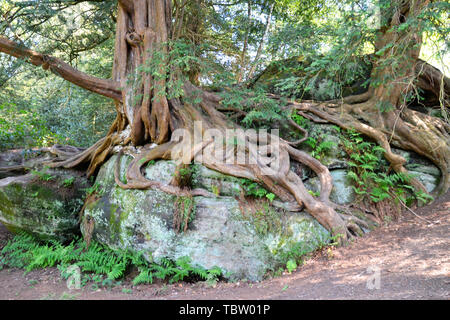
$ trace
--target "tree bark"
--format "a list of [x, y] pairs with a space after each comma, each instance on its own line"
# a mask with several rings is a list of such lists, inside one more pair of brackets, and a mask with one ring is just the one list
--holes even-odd
[[[447, 191], [450, 185], [450, 138], [448, 132], [448, 124], [441, 120], [407, 109], [408, 97], [420, 83], [435, 81], [438, 77], [434, 71], [428, 68], [423, 72], [417, 72], [424, 63], [418, 58], [422, 43], [422, 30], [419, 16], [430, 2], [429, 0], [417, 0], [415, 1], [394, 1], [394, 6], [385, 11], [382, 19], [386, 24], [380, 29], [376, 44], [377, 57], [370, 78], [371, 86], [368, 92], [361, 95], [344, 98], [340, 109], [327, 103], [317, 108], [307, 104], [297, 107], [299, 111], [312, 113], [346, 129], [355, 129], [378, 142], [385, 150], [385, 157], [396, 172], [407, 174], [405, 167], [406, 160], [391, 151], [391, 144], [406, 150], [411, 150], [429, 159], [441, 170], [442, 178], [434, 193], [438, 195]], [[441, 80], [433, 91], [445, 91], [448, 82], [441, 73]], [[418, 190], [426, 192], [425, 188], [417, 179], [413, 178], [410, 183]]]
[[269, 30], [272, 17], [272, 13], [275, 5], [275, 3], [271, 5], [269, 14], [266, 23], [265, 29], [258, 48], [257, 51], [255, 58], [252, 64], [247, 78], [250, 79], [252, 78], [255, 71], [261, 55], [264, 44], [265, 38]]
[[160, 144], [168, 141], [170, 134], [170, 115], [168, 102], [166, 96], [158, 91], [165, 91], [166, 83], [165, 75], [169, 73], [163, 61], [161, 62], [158, 79], [153, 79], [149, 73], [140, 71], [139, 67], [148, 64], [152, 58], [152, 53], [157, 49], [167, 54], [169, 36], [171, 28], [171, 14], [170, 1], [135, 0], [137, 1], [119, 1], [116, 36], [116, 45], [113, 72], [113, 78], [120, 83], [124, 89], [122, 102], [119, 106], [119, 111], [131, 127], [131, 140], [134, 145], [140, 145], [149, 138], [153, 142]]
[[111, 98], [118, 101], [122, 100], [122, 94], [118, 82], [111, 80], [97, 78], [79, 71], [68, 64], [54, 57], [42, 54], [20, 45], [4, 37], [0, 36], [0, 52], [22, 59], [36, 66], [42, 66], [44, 70], [48, 70], [70, 82], [92, 92]]

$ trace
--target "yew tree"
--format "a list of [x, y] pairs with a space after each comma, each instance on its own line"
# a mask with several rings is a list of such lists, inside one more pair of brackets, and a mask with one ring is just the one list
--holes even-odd
[[[117, 6], [114, 62], [111, 79], [100, 79], [77, 70], [60, 59], [34, 51], [0, 35], [0, 51], [41, 67], [85, 89], [114, 100], [117, 115], [106, 136], [86, 150], [59, 146], [52, 148], [59, 158], [51, 165], [69, 168], [88, 163], [87, 175], [91, 176], [114, 152], [129, 153], [134, 157], [127, 170], [126, 183], [121, 181], [117, 169], [115, 178], [119, 187], [140, 189], [155, 188], [177, 195], [211, 195], [207, 191], [187, 188], [180, 171], [187, 165], [180, 163], [170, 184], [147, 180], [140, 169], [149, 161], [161, 159], [174, 159], [181, 156], [175, 150], [179, 142], [172, 134], [178, 129], [184, 129], [191, 133], [190, 138], [209, 129], [222, 131], [241, 128], [223, 113], [222, 96], [215, 92], [207, 91], [169, 62], [173, 41], [183, 33], [183, 24], [191, 22], [183, 16], [183, 1], [176, 1], [175, 5], [169, 0], [119, 0]], [[311, 119], [329, 122], [346, 129], [353, 129], [376, 141], [384, 150], [384, 155], [395, 172], [406, 173], [404, 158], [390, 150], [392, 144], [407, 150], [411, 150], [431, 160], [441, 170], [442, 176], [436, 194], [448, 191], [450, 153], [449, 124], [443, 120], [408, 108], [405, 99], [416, 87], [426, 88], [445, 100], [450, 91], [450, 82], [442, 73], [419, 59], [422, 40], [421, 19], [431, 0], [394, 0], [381, 9], [382, 23], [377, 35], [376, 56], [371, 76], [371, 86], [366, 93], [334, 101], [320, 102], [309, 101], [289, 102], [285, 107], [303, 114], [312, 115]], [[254, 160], [247, 163], [226, 163], [211, 152], [203, 156], [203, 165], [228, 175], [250, 179], [261, 184], [276, 195], [291, 208], [298, 210], [303, 207], [334, 235], [342, 235], [342, 241], [359, 232], [365, 223], [328, 199], [333, 185], [329, 169], [307, 153], [296, 148], [297, 143], [281, 139], [279, 154], [267, 154], [262, 160], [252, 151], [263, 147], [272, 137], [265, 138], [248, 137], [246, 149], [247, 157]], [[290, 160], [302, 163], [312, 169], [321, 180], [320, 196], [311, 196], [298, 175], [291, 170]], [[221, 144], [212, 144], [210, 139], [197, 144], [193, 141], [181, 141], [185, 145], [192, 145], [191, 159], [205, 147], [221, 148]], [[412, 179], [413, 186], [418, 190], [427, 191], [418, 180]], [[277, 156], [280, 164], [275, 167], [271, 158]], [[276, 12], [277, 1], [273, 1], [269, 7]], [[201, 21], [197, 22], [189, 28], [198, 28]], [[275, 96], [271, 96], [278, 103], [282, 102]], [[201, 126], [193, 124], [201, 122]]]

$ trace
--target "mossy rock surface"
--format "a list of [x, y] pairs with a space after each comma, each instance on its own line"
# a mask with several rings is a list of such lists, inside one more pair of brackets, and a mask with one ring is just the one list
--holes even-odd
[[90, 187], [88, 181], [80, 172], [60, 169], [48, 169], [44, 171], [48, 176], [48, 181], [41, 179], [38, 175], [31, 173], [25, 175], [9, 177], [0, 180], [0, 222], [13, 232], [27, 232], [45, 240], [53, 239], [63, 241], [71, 240], [75, 235], [79, 234], [79, 219], [78, 215], [83, 205], [85, 194], [84, 188]]
[[[174, 208], [176, 197], [157, 190], [123, 190], [114, 183], [113, 175], [116, 156], [113, 156], [101, 169], [96, 181], [103, 189], [102, 194], [85, 209], [85, 220], [88, 216], [94, 220], [93, 238], [102, 243], [116, 249], [127, 249], [142, 252], [149, 261], [159, 261], [163, 258], [176, 259], [186, 256], [191, 257], [192, 263], [207, 268], [220, 267], [229, 279], [246, 279], [254, 281], [261, 280], [268, 271], [283, 267], [291, 256], [312, 251], [329, 241], [329, 233], [314, 219], [306, 213], [279, 213], [268, 207], [266, 211], [249, 214], [235, 198], [227, 196], [219, 196], [215, 198], [193, 197], [195, 211], [186, 231], [177, 233], [173, 228]], [[158, 161], [146, 170], [146, 178], [153, 179], [156, 172], [162, 181], [169, 182], [175, 169], [175, 165], [169, 161]], [[228, 181], [201, 167], [198, 172], [197, 181], [206, 181], [211, 178]], [[122, 179], [126, 168], [131, 159], [125, 156], [120, 161]]]
[[[317, 73], [313, 76], [308, 74], [307, 70], [313, 62], [318, 60], [302, 56], [294, 56], [289, 58], [272, 62], [271, 64], [258, 75], [251, 80], [252, 86], [261, 85], [267, 88], [269, 92], [277, 94], [283, 93], [285, 95], [299, 99], [311, 100], [318, 100], [320, 101], [339, 98], [341, 97], [340, 92], [337, 88], [338, 82], [330, 75], [326, 76], [326, 72]], [[354, 61], [346, 64], [341, 68], [348, 74], [352, 74], [352, 78], [344, 83], [340, 83], [342, 86], [342, 96], [346, 96], [358, 94], [367, 91], [367, 87], [366, 80], [370, 78], [370, 74], [372, 69], [371, 56], [367, 56], [355, 57]], [[285, 80], [297, 81], [289, 83], [288, 87], [281, 91]]]
[[192, 188], [202, 188], [207, 190], [217, 195], [226, 196], [239, 196], [242, 190], [242, 186], [239, 182], [240, 179], [230, 176], [225, 175], [219, 172], [209, 169], [204, 166], [196, 163], [193, 167], [192, 184]]
[[[331, 201], [341, 205], [350, 204], [354, 202], [356, 197], [356, 193], [352, 187], [353, 185], [353, 181], [347, 177], [348, 171], [341, 169], [331, 170], [330, 173], [332, 177], [333, 181], [333, 187], [331, 191], [330, 198]], [[315, 193], [320, 195], [320, 182], [319, 178], [316, 177], [309, 179], [305, 182], [305, 187]]]

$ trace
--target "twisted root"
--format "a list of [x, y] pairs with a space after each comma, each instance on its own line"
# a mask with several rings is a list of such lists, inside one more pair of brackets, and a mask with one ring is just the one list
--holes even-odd
[[[345, 103], [336, 108], [335, 104], [292, 103], [290, 107], [304, 114], [309, 113], [347, 130], [352, 129], [357, 131], [374, 140], [385, 150], [384, 155], [390, 164], [392, 169], [398, 173], [408, 173], [404, 166], [407, 160], [391, 151], [391, 143], [405, 150], [411, 150], [429, 159], [440, 169], [442, 176], [439, 184], [432, 193], [437, 195], [446, 192], [450, 184], [449, 175], [450, 147], [450, 139], [448, 125], [442, 120], [408, 109], [396, 112], [392, 111], [382, 114], [376, 111], [376, 104], [373, 98], [368, 101], [351, 105]], [[413, 177], [410, 182], [416, 189], [428, 193], [421, 182]], [[366, 95], [350, 99], [346, 101], [360, 101], [368, 96]]]
[[[190, 138], [183, 138], [182, 142], [173, 140], [153, 147], [143, 147], [139, 153], [132, 154], [134, 158], [129, 165], [126, 172], [126, 184], [119, 179], [121, 150], [116, 163], [115, 172], [115, 181], [123, 189], [143, 189], [154, 188], [178, 196], [201, 196], [214, 197], [215, 195], [203, 189], [190, 190], [182, 186], [179, 172], [182, 167], [181, 163], [189, 163], [202, 151], [202, 164], [211, 169], [224, 174], [247, 179], [260, 183], [277, 196], [282, 202], [275, 201], [275, 205], [293, 210], [304, 208], [334, 235], [341, 235], [341, 242], [362, 232], [368, 226], [362, 220], [343, 210], [329, 200], [332, 187], [332, 178], [328, 169], [316, 159], [293, 147], [307, 138], [307, 132], [294, 125], [292, 126], [303, 132], [304, 137], [298, 141], [290, 142], [280, 139], [278, 155], [272, 154], [261, 156], [260, 152], [273, 138], [270, 134], [262, 137], [246, 136], [244, 146], [246, 162], [242, 163], [224, 161], [228, 154], [236, 154], [241, 146], [236, 146], [230, 149], [208, 137], [203, 142], [195, 144], [191, 138], [197, 133], [203, 135], [207, 129], [213, 128], [224, 135], [227, 128], [240, 129], [236, 124], [229, 123], [226, 117], [220, 112], [220, 97], [212, 93], [202, 91], [191, 85], [185, 85], [186, 96], [203, 98], [200, 103], [193, 105], [179, 99], [169, 100], [172, 117], [170, 123], [172, 132], [179, 128], [183, 128], [190, 133]], [[401, 114], [394, 114], [395, 123], [389, 122], [392, 114], [382, 115], [373, 111], [375, 103], [368, 93], [359, 96], [348, 98], [342, 103], [337, 101], [319, 104], [310, 102], [298, 103], [292, 102], [289, 107], [316, 122], [327, 122], [335, 124], [345, 129], [354, 129], [373, 139], [385, 149], [384, 155], [396, 172], [406, 173], [404, 158], [392, 152], [389, 143], [395, 143], [401, 147], [415, 151], [430, 158], [442, 170], [443, 178], [438, 188], [440, 191], [448, 189], [447, 162], [450, 158], [448, 152], [448, 126], [432, 117], [419, 115], [411, 111], [405, 111]], [[111, 154], [114, 146], [127, 144], [129, 140], [120, 130], [127, 123], [122, 120], [108, 136], [77, 155], [55, 165], [69, 166], [90, 160], [90, 173]], [[148, 180], [142, 173], [142, 168], [146, 163], [157, 159], [173, 160], [179, 162], [175, 176], [170, 183]], [[291, 159], [304, 164], [316, 173], [320, 181], [320, 197], [312, 196], [305, 187], [300, 177], [289, 168]], [[416, 139], [413, 131], [414, 121], [432, 129], [423, 135], [445, 143], [436, 145]], [[187, 155], [180, 152], [180, 145], [193, 145]], [[413, 178], [413, 185], [420, 190], [426, 190], [420, 182]], [[203, 128], [197, 128], [194, 121], [201, 121]]]

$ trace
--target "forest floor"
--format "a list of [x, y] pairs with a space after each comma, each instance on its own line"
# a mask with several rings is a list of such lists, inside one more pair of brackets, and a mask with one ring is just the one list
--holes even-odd
[[[0, 270], [0, 299], [93, 299], [109, 300], [114, 299], [132, 300], [151, 299], [184, 299], [188, 300], [215, 299], [233, 300], [246, 299], [293, 299], [297, 300], [320, 299], [450, 299], [450, 191], [430, 205], [415, 210], [422, 220], [406, 210], [398, 221], [391, 222], [354, 241], [345, 247], [331, 247], [318, 252], [292, 273], [254, 283], [243, 281], [231, 283], [219, 282], [213, 287], [203, 283], [157, 284], [132, 286], [130, 279], [125, 279], [120, 285], [110, 288], [98, 288], [90, 284], [78, 290], [69, 290], [58, 269], [50, 268], [33, 271], [25, 275], [23, 270], [11, 269]], [[12, 235], [0, 224], [0, 248]]]

